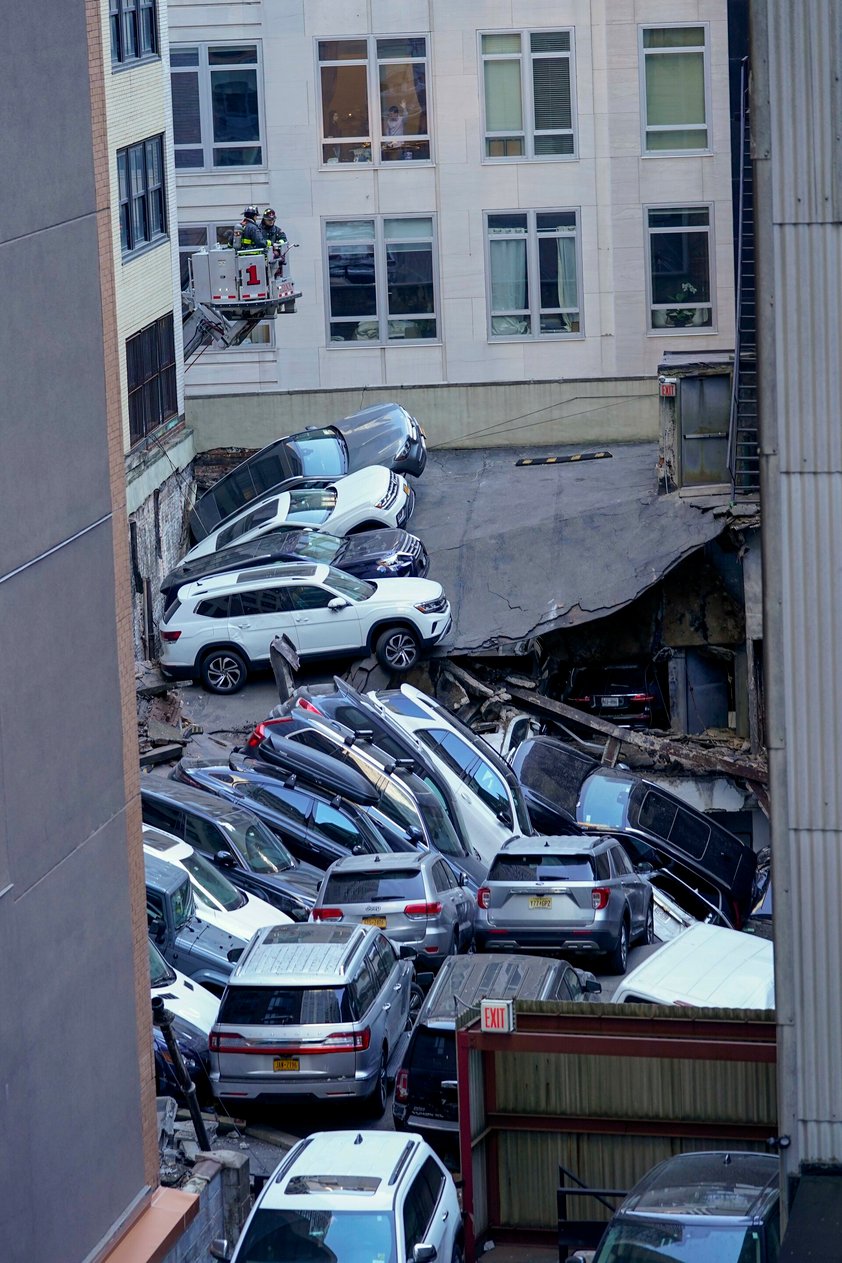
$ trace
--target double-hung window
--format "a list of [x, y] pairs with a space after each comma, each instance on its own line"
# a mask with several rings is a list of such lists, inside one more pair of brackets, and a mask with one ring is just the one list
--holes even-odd
[[709, 327], [713, 325], [711, 261], [711, 211], [709, 205], [684, 208], [651, 208], [646, 211], [649, 254], [650, 323], [652, 328], [658, 330]]
[[325, 223], [325, 256], [327, 260], [327, 300], [330, 342], [390, 343], [438, 338], [436, 277], [433, 218], [429, 216], [378, 217], [332, 220]]
[[[189, 257], [198, 250], [219, 245], [227, 247], [233, 244], [235, 224], [180, 224], [178, 230], [181, 291], [187, 291], [190, 282], [189, 265]], [[260, 322], [237, 346], [243, 350], [255, 347], [259, 349], [274, 345], [274, 319]]]
[[126, 343], [126, 360], [130, 441], [133, 446], [165, 421], [177, 415], [178, 409], [173, 316], [171, 311], [128, 339]]
[[573, 48], [572, 30], [539, 30], [480, 34], [483, 82], [485, 159], [552, 159], [576, 156]]
[[265, 163], [262, 120], [260, 44], [206, 44], [172, 47], [171, 52], [171, 85], [176, 169], [188, 170], [261, 166]]
[[392, 36], [323, 41], [318, 42], [319, 77], [322, 119], [322, 161], [327, 165], [364, 162], [389, 163], [400, 160], [429, 161], [431, 156], [427, 98], [427, 39], [423, 36]]
[[643, 110], [643, 144], [645, 153], [682, 153], [709, 149], [709, 98], [706, 57], [706, 26], [646, 27], [640, 28], [640, 40]]
[[113, 67], [130, 64], [144, 59], [157, 57], [159, 53], [158, 28], [156, 8], [156, 0], [109, 0], [109, 10], [111, 45], [111, 59]]
[[486, 218], [488, 286], [490, 302], [490, 336], [506, 338], [581, 335], [579, 220], [577, 210], [489, 213]]
[[167, 238], [167, 230], [162, 137], [158, 135], [117, 151], [118, 190], [120, 217], [121, 247], [124, 260], [143, 247]]

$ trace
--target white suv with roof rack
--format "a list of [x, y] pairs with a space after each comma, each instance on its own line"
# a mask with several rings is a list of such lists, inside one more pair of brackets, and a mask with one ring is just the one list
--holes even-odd
[[210, 1247], [211, 1257], [236, 1263], [264, 1263], [268, 1260], [332, 1260], [336, 1263], [360, 1263], [373, 1260], [385, 1263], [462, 1263], [464, 1252], [462, 1219], [454, 1180], [428, 1144], [416, 1134], [381, 1131], [334, 1131], [316, 1133], [298, 1143], [282, 1161], [258, 1197], [233, 1254], [226, 1241], [215, 1240]]
[[159, 629], [162, 645], [160, 665], [165, 675], [175, 679], [200, 679], [208, 691], [225, 694], [239, 691], [254, 666], [269, 666], [269, 645], [276, 635], [287, 635], [303, 660], [321, 657], [365, 655], [374, 651], [385, 669], [404, 672], [415, 665], [423, 649], [430, 648], [446, 636], [451, 624], [450, 605], [440, 584], [424, 579], [401, 577], [369, 582], [322, 564], [283, 563], [217, 575], [182, 586], [164, 614]]

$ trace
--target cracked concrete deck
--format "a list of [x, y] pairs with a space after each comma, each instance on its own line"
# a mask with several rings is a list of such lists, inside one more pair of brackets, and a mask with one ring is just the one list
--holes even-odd
[[423, 539], [431, 558], [430, 577], [442, 582], [454, 608], [454, 628], [441, 652], [495, 651], [540, 633], [600, 618], [629, 604], [684, 558], [720, 533], [723, 518], [677, 495], [658, 496], [656, 481], [657, 443], [614, 445], [612, 459], [561, 465], [515, 467], [518, 457], [558, 455], [600, 448], [541, 449], [431, 450], [424, 475], [416, 482], [418, 505], [408, 528]]

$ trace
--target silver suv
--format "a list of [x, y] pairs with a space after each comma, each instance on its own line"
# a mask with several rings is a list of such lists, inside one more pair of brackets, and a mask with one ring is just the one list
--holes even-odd
[[468, 949], [473, 938], [474, 900], [463, 881], [435, 851], [415, 855], [399, 854], [368, 856], [350, 856], [336, 861], [328, 870], [311, 916], [313, 921], [335, 923], [347, 920], [378, 927], [397, 945], [410, 947], [433, 969], [447, 956]]
[[212, 1089], [220, 1102], [272, 1100], [282, 1097], [367, 1099], [374, 1116], [382, 1116], [387, 1102], [387, 1065], [408, 1023], [413, 967], [408, 953], [400, 954], [377, 928], [360, 925], [287, 924], [258, 930], [231, 974], [210, 1039]]
[[478, 892], [475, 934], [478, 949], [509, 951], [524, 947], [543, 952], [605, 952], [609, 973], [622, 975], [626, 971], [630, 942], [654, 942], [653, 893], [649, 880], [637, 874], [620, 843], [613, 836], [577, 837], [516, 838], [503, 846], [492, 862], [485, 882]]

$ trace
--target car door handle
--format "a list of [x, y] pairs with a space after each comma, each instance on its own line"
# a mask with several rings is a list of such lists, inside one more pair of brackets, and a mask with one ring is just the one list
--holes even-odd
[[383, 1005], [383, 1011], [386, 1012], [390, 1011], [391, 1007], [391, 1004], [392, 1003], [388, 1002]]
[[401, 990], [402, 990], [403, 983], [399, 983], [394, 985], [393, 990], [397, 992]]
[[310, 621], [308, 617], [300, 615], [296, 615], [294, 620], [298, 623], [307, 623]]
[[251, 629], [252, 625], [249, 621], [239, 622], [238, 626], [242, 629], [245, 630]]
[[444, 1223], [449, 1217], [449, 1211], [445, 1210], [442, 1215], [441, 1218]]

